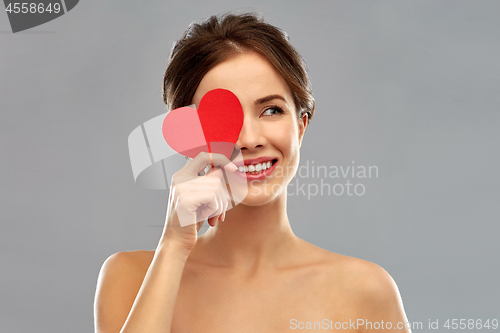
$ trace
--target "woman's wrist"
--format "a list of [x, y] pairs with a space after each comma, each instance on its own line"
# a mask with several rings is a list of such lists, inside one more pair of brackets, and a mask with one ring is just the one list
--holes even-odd
[[187, 260], [191, 251], [180, 244], [174, 240], [167, 237], [162, 237], [159, 242], [155, 252], [155, 255], [168, 257], [177, 259], [183, 262]]

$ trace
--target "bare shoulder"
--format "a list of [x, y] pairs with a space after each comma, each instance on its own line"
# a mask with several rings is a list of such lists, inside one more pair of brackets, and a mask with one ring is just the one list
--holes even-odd
[[136, 251], [127, 251], [114, 253], [107, 258], [103, 264], [101, 270], [100, 275], [106, 274], [110, 274], [119, 276], [126, 272], [126, 278], [142, 277], [143, 278], [154, 256], [154, 251], [134, 250]]
[[[328, 285], [324, 287], [332, 290], [337, 299], [334, 302], [342, 301], [340, 303], [343, 309], [349, 309], [349, 314], [354, 318], [365, 318], [374, 321], [382, 321], [394, 323], [394, 329], [398, 322], [405, 323], [407, 320], [399, 290], [395, 282], [389, 273], [382, 267], [374, 263], [361, 259], [335, 253], [313, 246], [310, 253], [322, 258], [328, 279]], [[405, 328], [398, 331], [408, 332]]]
[[317, 260], [323, 264], [331, 278], [345, 288], [349, 288], [366, 294], [366, 292], [375, 293], [382, 293], [392, 291], [396, 286], [392, 278], [387, 271], [380, 266], [374, 263], [365, 260], [336, 253], [320, 248], [304, 241], [304, 247], [308, 249], [308, 256]]
[[393, 290], [395, 286], [394, 280], [392, 278], [386, 270], [377, 264], [361, 259], [344, 255], [334, 254], [334, 258], [331, 263], [335, 273], [343, 275], [346, 286], [361, 293], [366, 296], [367, 294], [384, 294]]
[[100, 270], [97, 282], [96, 291], [94, 302], [94, 315], [96, 332], [119, 332], [127, 317], [138, 293], [153, 257], [155, 251], [129, 251], [115, 253], [109, 256], [104, 262]]

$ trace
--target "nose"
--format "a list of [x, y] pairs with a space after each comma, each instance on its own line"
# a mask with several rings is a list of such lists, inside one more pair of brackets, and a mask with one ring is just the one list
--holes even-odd
[[265, 137], [260, 129], [257, 121], [245, 117], [241, 131], [236, 144], [241, 150], [252, 151], [256, 149], [264, 147], [266, 143], [265, 141]]

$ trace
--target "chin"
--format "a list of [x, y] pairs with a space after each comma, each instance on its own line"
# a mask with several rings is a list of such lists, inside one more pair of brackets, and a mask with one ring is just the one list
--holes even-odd
[[250, 197], [252, 198], [247, 198], [238, 204], [241, 205], [252, 207], [257, 207], [262, 206], [268, 204], [274, 200], [276, 198], [274, 197], [270, 197], [266, 198], [260, 197]]
[[248, 192], [244, 199], [242, 200], [240, 204], [251, 206], [261, 206], [267, 204], [271, 202], [281, 195], [284, 189], [283, 184], [275, 183], [259, 182], [248, 183]]

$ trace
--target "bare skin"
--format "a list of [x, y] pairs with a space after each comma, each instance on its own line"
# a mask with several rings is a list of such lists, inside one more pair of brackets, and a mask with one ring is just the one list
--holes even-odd
[[[251, 273], [237, 270], [231, 267], [221, 267], [212, 265], [193, 257], [189, 258], [185, 266], [175, 309], [172, 332], [290, 332], [296, 323], [321, 322], [326, 319], [341, 323], [363, 319], [373, 322], [390, 321], [395, 326], [400, 322], [407, 321], [397, 289], [389, 275], [379, 266], [363, 260], [329, 252], [297, 238], [295, 258], [281, 266], [264, 268]], [[145, 276], [155, 251], [133, 251], [126, 254], [139, 275]], [[129, 289], [132, 295], [140, 289], [140, 282], [130, 284]], [[348, 329], [352, 332], [371, 332], [361, 325], [358, 329]], [[306, 331], [322, 332], [326, 331], [318, 328]], [[410, 332], [404, 330], [390, 329], [396, 332]], [[202, 243], [203, 235], [196, 244]], [[372, 332], [385, 331], [379, 329]]]
[[[391, 322], [394, 328], [398, 322], [407, 322], [398, 289], [391, 277], [381, 267], [363, 260], [335, 254], [319, 248], [300, 239], [292, 232], [286, 210], [286, 187], [298, 166], [300, 148], [307, 123], [307, 115], [298, 120], [290, 90], [283, 79], [266, 59], [256, 53], [246, 52], [222, 62], [207, 73], [201, 82], [192, 101], [197, 105], [204, 94], [212, 89], [223, 88], [233, 91], [243, 105], [244, 123], [237, 144], [241, 149], [245, 160], [265, 156], [275, 157], [280, 168], [293, 171], [279, 175], [275, 172], [265, 182], [256, 182], [249, 190], [247, 198], [233, 209], [227, 210], [228, 199], [224, 194], [221, 183], [214, 173], [201, 178], [195, 175], [211, 162], [208, 156], [201, 154], [173, 177], [165, 228], [155, 251], [120, 252], [110, 257], [104, 264], [99, 277], [95, 305], [96, 333], [180, 332], [288, 332], [295, 328], [306, 328], [307, 323], [346, 322], [362, 319], [372, 322]], [[225, 168], [227, 172], [239, 172], [222, 156], [212, 156], [216, 167]], [[201, 225], [201, 217], [207, 217], [211, 228], [201, 237], [195, 236]], [[348, 326], [339, 331], [368, 332], [379, 332], [384, 330]], [[261, 191], [266, 185], [276, 185], [280, 190], [269, 193]], [[192, 220], [188, 226], [180, 227], [179, 217], [185, 221]], [[410, 332], [393, 328], [386, 331], [394, 332]], [[324, 331], [325, 327], [317, 327], [316, 331]], [[265, 100], [269, 96], [279, 96]]]

